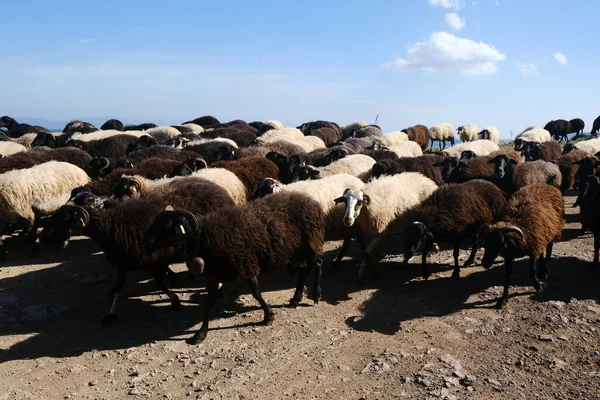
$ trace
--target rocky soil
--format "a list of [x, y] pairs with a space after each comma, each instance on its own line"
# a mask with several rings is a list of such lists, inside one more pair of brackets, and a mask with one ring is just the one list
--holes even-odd
[[[572, 197], [567, 197], [567, 220], [562, 241], [555, 246], [548, 287], [543, 293], [536, 293], [530, 283], [527, 260], [516, 262], [510, 301], [503, 311], [492, 308], [503, 287], [504, 271], [500, 262], [490, 271], [477, 266], [462, 270], [461, 280], [450, 279], [451, 252], [446, 248], [428, 258], [434, 274], [428, 281], [421, 280], [417, 256], [407, 268], [401, 267], [402, 236], [390, 237], [381, 247], [382, 258], [377, 275], [360, 287], [356, 282], [357, 244], [338, 272], [329, 268], [341, 241], [328, 241], [322, 303], [315, 305], [306, 298], [297, 310], [284, 307], [293, 293], [294, 280], [285, 269], [259, 278], [265, 299], [275, 307], [276, 317], [273, 326], [261, 327], [262, 312], [243, 283], [227, 286], [224, 297], [218, 301], [208, 338], [199, 346], [189, 346], [183, 340], [199, 327], [205, 298], [202, 279], [187, 281], [184, 265], [176, 266], [181, 283], [176, 290], [184, 305], [180, 311], [171, 311], [167, 297], [155, 291], [154, 284], [144, 272], [131, 275], [118, 311], [120, 317], [111, 328], [101, 328], [100, 319], [109, 309], [110, 299], [105, 296], [117, 277], [93, 242], [81, 237], [63, 251], [46, 250], [39, 258], [31, 259], [20, 238], [8, 239], [9, 257], [0, 267], [0, 399], [251, 399], [260, 398], [283, 399], [600, 399], [600, 273], [588, 270], [593, 250], [591, 234], [577, 237], [578, 225]], [[461, 261], [469, 255], [466, 249], [461, 252]]]

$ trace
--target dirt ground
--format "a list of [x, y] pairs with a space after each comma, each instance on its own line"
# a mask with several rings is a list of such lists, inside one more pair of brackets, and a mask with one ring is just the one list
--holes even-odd
[[[65, 251], [46, 250], [39, 258], [30, 259], [20, 237], [6, 241], [11, 253], [0, 269], [0, 399], [115, 399], [119, 398], [282, 399], [600, 399], [600, 274], [587, 269], [593, 250], [591, 233], [578, 237], [577, 208], [570, 208], [575, 197], [566, 197], [568, 215], [562, 241], [555, 246], [548, 287], [543, 293], [535, 293], [528, 275], [528, 262], [523, 259], [515, 265], [509, 304], [501, 311], [492, 308], [503, 287], [504, 271], [500, 262], [490, 271], [479, 266], [463, 269], [461, 280], [451, 279], [451, 252], [446, 248], [428, 258], [434, 273], [428, 281], [421, 280], [417, 256], [408, 268], [401, 268], [402, 236], [390, 237], [382, 246], [379, 274], [360, 286], [356, 282], [358, 245], [353, 245], [351, 257], [346, 258], [340, 270], [332, 271], [331, 262], [342, 242], [328, 241], [322, 301], [316, 305], [306, 298], [297, 310], [284, 307], [292, 296], [294, 280], [285, 269], [259, 277], [264, 296], [276, 311], [274, 325], [260, 326], [263, 314], [243, 283], [226, 287], [225, 296], [218, 302], [207, 340], [197, 347], [184, 342], [199, 325], [205, 299], [202, 280], [186, 281], [185, 265], [175, 266], [182, 283], [176, 290], [184, 305], [180, 311], [171, 311], [167, 297], [155, 291], [154, 282], [143, 272], [132, 274], [119, 307], [119, 318], [111, 328], [102, 328], [99, 321], [111, 306], [106, 294], [116, 278], [93, 241], [82, 238], [73, 241]], [[469, 254], [466, 249], [460, 253], [463, 262]]]

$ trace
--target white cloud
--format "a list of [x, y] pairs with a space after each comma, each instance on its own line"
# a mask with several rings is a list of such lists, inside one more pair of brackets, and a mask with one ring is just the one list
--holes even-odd
[[446, 9], [452, 8], [456, 9], [460, 9], [460, 4], [459, 0], [428, 0], [429, 4], [433, 6], [442, 7]]
[[522, 74], [525, 75], [539, 75], [539, 72], [535, 63], [523, 63], [517, 62], [517, 66]]
[[553, 55], [554, 59], [560, 64], [562, 65], [566, 65], [568, 62], [567, 58], [566, 57], [563, 53], [559, 52], [555, 52]]
[[457, 31], [461, 30], [465, 25], [465, 19], [461, 18], [458, 14], [454, 13], [449, 13], [444, 16], [446, 17], [445, 18], [446, 22], [452, 30], [456, 32]]
[[485, 43], [457, 37], [447, 32], [433, 32], [428, 40], [417, 42], [409, 47], [407, 58], [399, 58], [387, 64], [387, 67], [398, 70], [406, 70], [419, 69], [433, 72], [438, 71], [444, 71], [457, 72], [468, 75], [483, 75], [492, 74], [498, 71], [497, 63], [506, 59], [506, 56], [492, 46]]

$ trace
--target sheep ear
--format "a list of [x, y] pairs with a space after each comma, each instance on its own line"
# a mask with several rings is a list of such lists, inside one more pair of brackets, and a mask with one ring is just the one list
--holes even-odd
[[490, 164], [494, 164], [495, 162], [495, 158], [494, 158], [490, 160], [486, 163]]
[[371, 204], [370, 203], [370, 197], [368, 195], [364, 194], [363, 196], [363, 200], [362, 200], [365, 205]]
[[469, 166], [468, 164], [463, 161], [459, 161], [458, 164], [458, 166], [465, 168], [468, 168]]
[[175, 210], [172, 205], [167, 205], [165, 209], [163, 210], [166, 211], [175, 211]]
[[514, 159], [510, 158], [509, 157], [509, 161], [510, 163], [515, 165], [519, 163]]
[[333, 200], [335, 204], [337, 204], [344, 203], [345, 201], [345, 197], [341, 196], [343, 197], [339, 197]]

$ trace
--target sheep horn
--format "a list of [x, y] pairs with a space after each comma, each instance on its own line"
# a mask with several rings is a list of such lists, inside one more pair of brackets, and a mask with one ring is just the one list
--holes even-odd
[[196, 216], [190, 212], [186, 210], [178, 210], [177, 212], [183, 215], [189, 219], [192, 226], [192, 232], [196, 232], [199, 226], [198, 220]]
[[83, 225], [84, 228], [89, 225], [91, 219], [90, 216], [89, 212], [84, 208], [79, 206], [74, 206], [76, 210], [76, 211], [80, 211], [83, 215], [82, 221]]
[[199, 160], [203, 163], [204, 167], [204, 169], [208, 168], [208, 164], [207, 163], [204, 159], [200, 158], [197, 160]]
[[524, 239], [524, 234], [522, 230], [516, 226], [512, 225], [505, 227], [505, 233], [512, 232], [514, 232], [518, 233], [521, 237], [521, 239]]

